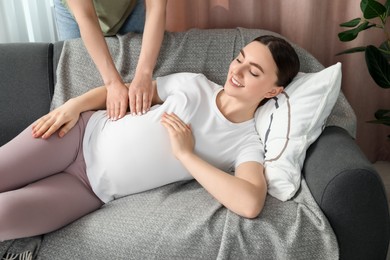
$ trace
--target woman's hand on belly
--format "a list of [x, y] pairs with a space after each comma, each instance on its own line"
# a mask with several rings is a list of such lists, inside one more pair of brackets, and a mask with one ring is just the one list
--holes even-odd
[[168, 113], [164, 113], [161, 119], [161, 122], [168, 132], [170, 139], [172, 150], [177, 159], [179, 159], [183, 156], [185, 156], [190, 153], [193, 153], [194, 149], [194, 144], [195, 142], [192, 133], [191, 127], [180, 119], [177, 115], [173, 113], [169, 114]]

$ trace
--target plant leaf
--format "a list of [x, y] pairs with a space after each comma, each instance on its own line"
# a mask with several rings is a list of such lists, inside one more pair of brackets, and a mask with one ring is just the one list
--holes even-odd
[[361, 21], [361, 18], [356, 18], [354, 19], [353, 19], [347, 22], [345, 22], [339, 25], [342, 27], [354, 27], [358, 25]]
[[390, 126], [390, 110], [380, 109], [375, 112], [375, 116], [376, 120], [367, 121], [371, 123], [382, 124], [389, 126]]
[[375, 119], [386, 118], [390, 119], [390, 110], [384, 109], [379, 109], [375, 112], [375, 116], [377, 118]]
[[386, 57], [389, 62], [390, 60], [390, 41], [384, 41], [379, 47], [379, 48], [382, 52], [382, 54]]
[[374, 24], [368, 24], [370, 23], [366, 21], [362, 23], [357, 27], [353, 29], [347, 30], [338, 34], [339, 40], [345, 42], [354, 40], [358, 35], [361, 31], [368, 29], [376, 25]]
[[370, 45], [366, 47], [365, 56], [367, 67], [370, 74], [373, 79], [376, 83], [378, 85], [383, 88], [390, 88], [390, 65], [387, 59], [386, 58], [378, 48], [372, 45]]
[[387, 11], [386, 7], [382, 4], [374, 0], [368, 0], [362, 5], [364, 6], [362, 9], [363, 15], [365, 19], [371, 19], [382, 16], [382, 15], [386, 13]]
[[379, 120], [380, 119], [376, 120], [371, 120], [366, 122], [370, 123], [379, 124], [383, 124], [389, 126], [390, 126], [390, 120], [381, 120], [383, 119]]
[[[383, 124], [389, 126], [390, 126], [390, 110], [384, 109], [380, 109], [375, 112], [375, 116], [376, 120], [367, 121], [370, 123], [379, 124]], [[390, 138], [390, 135], [389, 136]]]
[[367, 6], [368, 2], [368, 0], [362, 0], [360, 4], [361, 9], [362, 13], [363, 13]]
[[344, 54], [349, 54], [359, 52], [364, 52], [366, 48], [365, 46], [360, 46], [362, 47], [356, 47], [348, 49], [345, 50], [336, 54], [336, 56]]

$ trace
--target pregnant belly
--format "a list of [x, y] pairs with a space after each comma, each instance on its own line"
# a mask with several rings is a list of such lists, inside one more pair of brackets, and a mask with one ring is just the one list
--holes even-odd
[[147, 118], [137, 117], [125, 118], [126, 120], [120, 120], [116, 122], [106, 122], [105, 126], [96, 137], [96, 146], [92, 153], [92, 159], [94, 163], [87, 170], [89, 178], [92, 179], [91, 184], [94, 190], [103, 201], [111, 200], [117, 198], [151, 189], [177, 181], [184, 180], [192, 178], [178, 160], [173, 156], [167, 131], [159, 122], [148, 120], [141, 120]]

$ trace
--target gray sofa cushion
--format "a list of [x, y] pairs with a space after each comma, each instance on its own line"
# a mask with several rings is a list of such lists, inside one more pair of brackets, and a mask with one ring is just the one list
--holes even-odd
[[0, 73], [1, 77], [0, 84], [0, 146], [7, 142], [12, 138], [23, 130], [29, 124], [49, 110], [53, 88], [53, 67], [52, 44], [46, 43], [33, 43], [29, 44], [17, 43], [11, 44], [1, 44], [0, 49], [5, 51], [0, 51]]

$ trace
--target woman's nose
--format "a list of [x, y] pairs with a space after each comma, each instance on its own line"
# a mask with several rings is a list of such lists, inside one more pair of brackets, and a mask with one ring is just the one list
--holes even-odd
[[242, 76], [243, 70], [244, 70], [244, 66], [243, 66], [240, 64], [236, 65], [233, 69], [233, 72], [235, 75]]

